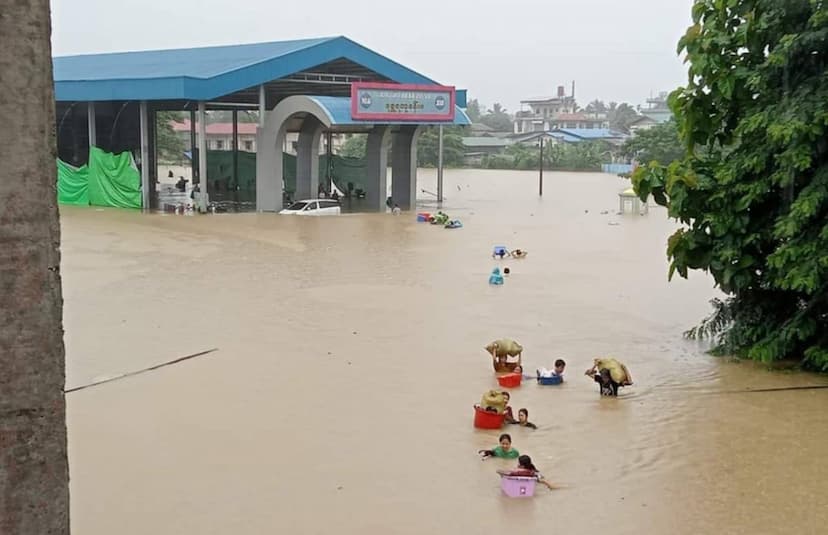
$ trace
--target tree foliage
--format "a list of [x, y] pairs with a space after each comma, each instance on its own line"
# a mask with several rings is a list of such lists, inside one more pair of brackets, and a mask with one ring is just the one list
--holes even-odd
[[618, 104], [614, 102], [611, 102], [607, 110], [608, 119], [612, 130], [628, 133], [630, 124], [639, 117], [638, 112], [629, 104], [625, 102]]
[[[462, 139], [463, 132], [461, 127], [444, 127], [443, 144], [443, 163], [445, 167], [460, 167], [463, 165], [465, 149]], [[439, 130], [437, 127], [428, 127], [420, 134], [417, 145], [418, 151], [418, 164], [427, 167], [436, 167], [438, 164]]]
[[479, 101], [476, 99], [472, 99], [468, 101], [466, 110], [465, 110], [470, 120], [474, 123], [479, 122], [481, 118], [481, 107]]
[[160, 111], [156, 115], [156, 143], [159, 159], [168, 162], [177, 162], [182, 160], [185, 147], [185, 143], [176, 133], [173, 129], [171, 123], [174, 122], [181, 122], [186, 118], [183, 112]]
[[633, 158], [637, 161], [644, 164], [654, 161], [666, 165], [681, 159], [685, 156], [685, 147], [679, 138], [677, 126], [675, 121], [668, 121], [648, 129], [639, 131], [625, 142], [622, 148], [623, 154], [629, 158]]
[[[575, 144], [548, 144], [544, 145], [543, 162], [544, 169], [593, 170], [599, 170], [606, 147], [603, 142], [582, 142]], [[517, 143], [507, 147], [503, 154], [489, 155], [483, 159], [483, 167], [493, 169], [506, 169], [535, 170], [539, 168], [540, 156], [539, 147]]]
[[670, 102], [689, 155], [668, 165], [653, 163], [633, 173], [634, 186], [643, 199], [650, 195], [683, 225], [668, 241], [670, 272], [686, 277], [689, 270], [709, 271], [727, 298], [714, 303], [714, 314], [689, 334], [714, 338], [717, 351], [764, 361], [797, 358], [804, 366], [828, 371], [828, 141], [828, 90], [826, 64], [828, 53], [828, 4], [820, 0], [696, 0], [692, 11], [694, 23], [679, 43], [679, 52], [686, 52], [690, 71], [687, 85], [670, 94]]
[[480, 122], [488, 126], [496, 131], [505, 132], [512, 132], [512, 118], [501, 104], [495, 103], [492, 108], [487, 111], [486, 114], [480, 117]]
[[367, 134], [350, 134], [340, 148], [338, 154], [343, 157], [360, 159], [365, 157], [366, 153], [367, 138]]

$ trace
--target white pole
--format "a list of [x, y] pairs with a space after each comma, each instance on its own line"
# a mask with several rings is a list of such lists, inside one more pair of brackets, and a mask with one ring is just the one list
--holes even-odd
[[265, 114], [266, 110], [266, 94], [264, 85], [259, 85], [259, 126], [264, 127]]
[[141, 176], [142, 198], [142, 206], [144, 211], [150, 211], [150, 195], [149, 172], [149, 153], [148, 130], [148, 114], [146, 101], [141, 101], [139, 106], [140, 124], [141, 160]]
[[96, 127], [95, 110], [95, 106], [94, 102], [87, 102], [88, 122], [88, 131], [89, 143], [90, 147], [96, 146], [97, 142], [96, 137]]
[[206, 115], [205, 104], [202, 100], [198, 105], [197, 121], [198, 125], [198, 148], [199, 184], [200, 194], [198, 200], [198, 208], [202, 213], [206, 213], [208, 204], [207, 175], [207, 154], [206, 131]]
[[438, 203], [443, 203], [443, 125], [441, 124], [438, 128], [439, 133], [438, 136], [438, 158], [437, 181], [437, 197]]

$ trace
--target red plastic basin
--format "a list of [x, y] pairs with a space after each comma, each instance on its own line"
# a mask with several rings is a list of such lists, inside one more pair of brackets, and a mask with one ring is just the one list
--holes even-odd
[[498, 376], [497, 380], [500, 385], [507, 388], [513, 388], [521, 386], [522, 374], [514, 373]]
[[505, 414], [501, 413], [488, 412], [476, 405], [475, 408], [474, 427], [482, 429], [500, 429], [503, 425], [505, 417]]

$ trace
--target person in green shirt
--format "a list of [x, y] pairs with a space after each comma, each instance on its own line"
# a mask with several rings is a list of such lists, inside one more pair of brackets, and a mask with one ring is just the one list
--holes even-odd
[[510, 459], [517, 459], [520, 455], [518, 450], [512, 447], [512, 440], [510, 434], [502, 434], [499, 438], [499, 446], [489, 450], [479, 450], [478, 454], [482, 455], [483, 460], [489, 457], [496, 457]]

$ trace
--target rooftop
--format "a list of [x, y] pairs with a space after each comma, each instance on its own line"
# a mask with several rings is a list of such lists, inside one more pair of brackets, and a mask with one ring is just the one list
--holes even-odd
[[[436, 82], [343, 36], [227, 46], [97, 54], [57, 57], [53, 59], [56, 101], [168, 100], [212, 100], [270, 82], [313, 70], [341, 76], [343, 80], [359, 79], [430, 85]], [[303, 87], [301, 92], [308, 94], [307, 88]], [[323, 86], [316, 84], [317, 93]]]
[[510, 140], [502, 138], [492, 137], [475, 137], [463, 137], [462, 140], [463, 145], [469, 147], [503, 147], [513, 144]]

